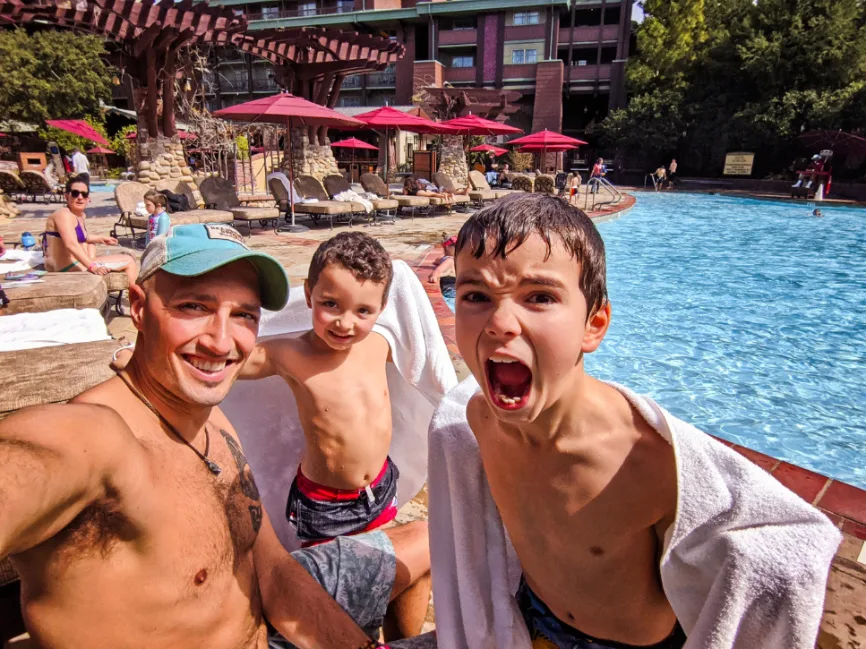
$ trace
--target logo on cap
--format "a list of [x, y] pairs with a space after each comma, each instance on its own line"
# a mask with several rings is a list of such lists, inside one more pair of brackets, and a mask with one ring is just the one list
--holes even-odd
[[209, 238], [212, 239], [225, 240], [234, 242], [242, 246], [246, 249], [249, 249], [246, 244], [241, 234], [231, 227], [223, 225], [204, 225]]

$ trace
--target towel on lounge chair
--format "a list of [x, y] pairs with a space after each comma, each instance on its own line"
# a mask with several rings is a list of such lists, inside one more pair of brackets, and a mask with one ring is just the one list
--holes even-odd
[[284, 172], [271, 172], [266, 177], [266, 182], [270, 181], [273, 178], [278, 179], [284, 186], [287, 192], [291, 192], [292, 196], [292, 200], [295, 204], [307, 202], [318, 202], [314, 200], [307, 200], [302, 197], [292, 185]]
[[19, 313], [0, 317], [0, 352], [6, 352], [52, 346], [110, 340], [104, 319], [98, 309], [59, 309], [50, 311], [33, 313]]
[[[821, 618], [829, 566], [840, 541], [840, 532], [819, 512], [736, 452], [660, 408], [653, 400], [615, 385], [659, 434], [672, 444], [677, 459], [679, 503], [675, 522], [667, 532], [659, 569], [664, 592], [688, 638], [685, 649], [814, 649]], [[466, 404], [479, 387], [471, 376], [444, 398], [431, 424], [429, 462], [429, 520], [434, 598], [439, 646], [451, 649], [530, 649], [531, 643], [515, 598], [522, 570], [487, 484], [476, 440], [465, 419]]]
[[[397, 497], [401, 505], [413, 497], [427, 481], [427, 431], [435, 408], [448, 390], [457, 384], [456, 374], [430, 302], [421, 283], [405, 262], [395, 261], [393, 265], [394, 274], [387, 305], [373, 329], [389, 342], [393, 362], [386, 367], [392, 410], [393, 434], [390, 455], [401, 471]], [[259, 381], [237, 381], [221, 407], [237, 430], [267, 510], [280, 540], [290, 550], [298, 549], [298, 541], [284, 514], [288, 494], [304, 449], [304, 438], [292, 392], [281, 377], [272, 377]], [[260, 327], [260, 337], [299, 334], [312, 328], [311, 312], [306, 304], [303, 289], [295, 288], [286, 307], [277, 313], [264, 312]]]
[[333, 196], [334, 200], [342, 202], [352, 202], [360, 204], [364, 206], [365, 210], [368, 214], [374, 210], [374, 206], [372, 202], [363, 196], [352, 190], [346, 190]]
[[37, 267], [43, 263], [43, 252], [35, 250], [31, 251], [25, 250], [7, 249], [5, 253], [0, 258], [0, 274], [12, 272], [25, 272]]

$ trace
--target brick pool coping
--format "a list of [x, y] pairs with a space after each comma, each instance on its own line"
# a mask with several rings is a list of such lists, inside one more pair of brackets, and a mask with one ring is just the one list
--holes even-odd
[[[720, 438], [715, 439], [736, 451], [772, 475], [784, 485], [806, 501], [824, 512], [840, 530], [862, 540], [866, 540], [866, 491], [852, 485], [833, 479]], [[429, 283], [427, 279], [441, 253], [435, 250], [423, 253], [409, 263], [423, 285], [432, 305], [449, 352], [457, 358], [461, 358], [456, 342], [454, 314], [444, 299], [438, 283]], [[626, 201], [615, 209], [589, 213], [594, 220], [621, 214], [633, 207], [636, 198], [627, 196], [632, 200]]]

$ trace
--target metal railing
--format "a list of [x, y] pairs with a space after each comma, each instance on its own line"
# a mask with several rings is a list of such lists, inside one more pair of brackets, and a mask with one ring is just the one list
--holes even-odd
[[347, 3], [338, 3], [337, 5], [325, 7], [307, 7], [295, 9], [263, 12], [251, 12], [247, 14], [248, 21], [264, 21], [285, 19], [289, 18], [306, 17], [347, 13], [354, 11], [354, 6]]
[[384, 72], [369, 73], [367, 76], [367, 87], [396, 87], [396, 74], [392, 71], [382, 71]]
[[658, 185], [655, 174], [649, 173], [645, 175], [644, 184], [644, 189], [648, 187], [647, 179], [650, 179], [652, 183], [655, 190], [658, 191]]
[[[595, 210], [596, 206], [619, 203], [622, 199], [622, 194], [615, 186], [604, 178], [600, 177], [594, 177], [589, 180], [587, 184], [587, 190], [585, 200], [585, 209]], [[607, 200], [598, 200], [598, 196], [601, 194], [602, 190], [611, 197]], [[592, 196], [592, 205], [589, 207], [590, 196]]]

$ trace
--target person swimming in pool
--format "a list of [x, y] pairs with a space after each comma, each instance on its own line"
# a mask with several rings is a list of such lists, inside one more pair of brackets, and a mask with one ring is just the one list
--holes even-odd
[[42, 244], [45, 268], [50, 272], [88, 272], [98, 275], [104, 275], [110, 272], [126, 272], [130, 285], [135, 283], [138, 271], [136, 261], [130, 255], [124, 254], [105, 255], [97, 257], [96, 244], [117, 245], [117, 238], [88, 235], [85, 225], [85, 210], [89, 202], [89, 185], [85, 180], [77, 176], [73, 176], [67, 182], [65, 188], [66, 206], [55, 212], [48, 217], [42, 237]]
[[820, 209], [815, 209], [812, 214], [814, 217], [821, 218], [824, 216]]
[[443, 256], [438, 259], [434, 268], [428, 278], [428, 282], [433, 283], [438, 282], [443, 274], [454, 269], [454, 253], [457, 240], [457, 236], [448, 236], [442, 241], [443, 252]]

